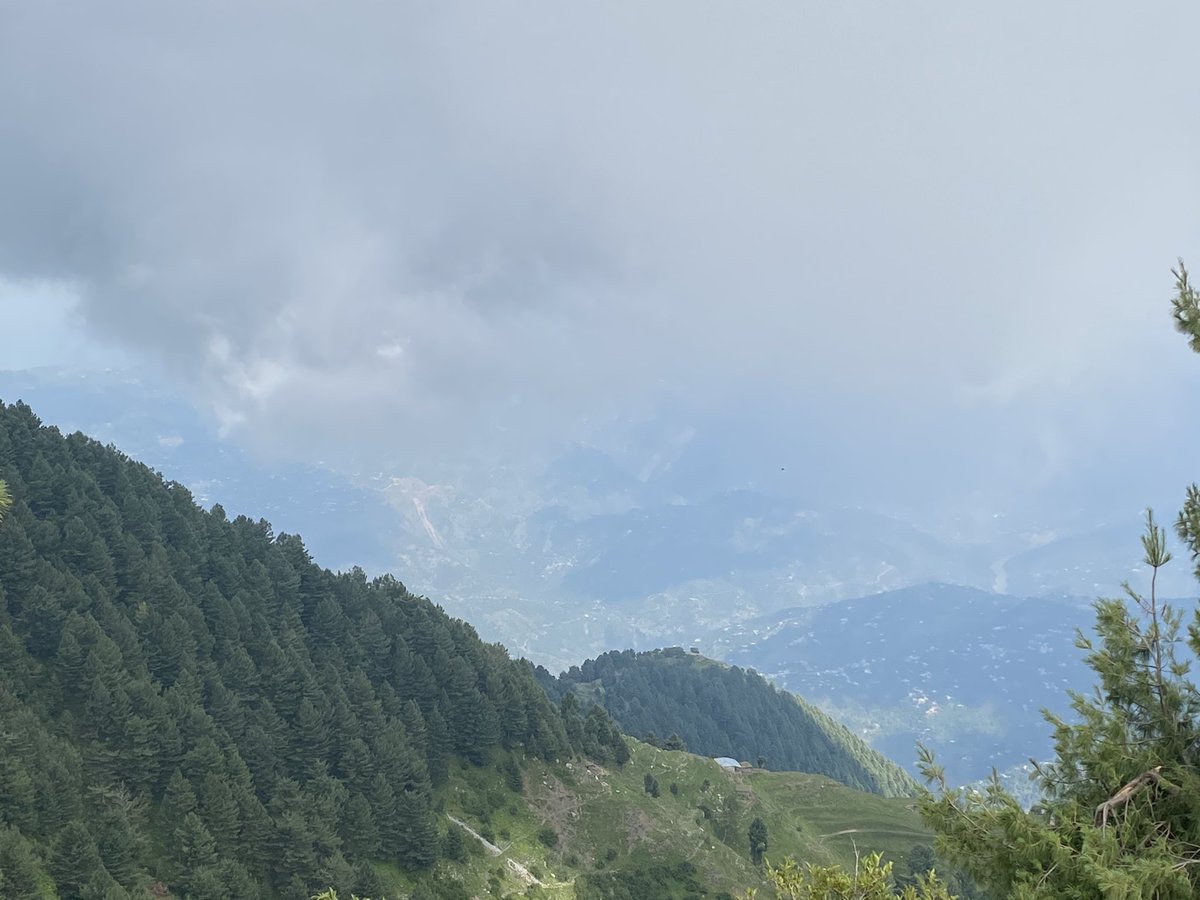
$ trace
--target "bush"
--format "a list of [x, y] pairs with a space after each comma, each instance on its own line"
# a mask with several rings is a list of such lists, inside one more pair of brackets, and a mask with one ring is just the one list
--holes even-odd
[[559, 842], [559, 835], [551, 826], [545, 826], [538, 831], [537, 838], [542, 844], [548, 848], [556, 848]]

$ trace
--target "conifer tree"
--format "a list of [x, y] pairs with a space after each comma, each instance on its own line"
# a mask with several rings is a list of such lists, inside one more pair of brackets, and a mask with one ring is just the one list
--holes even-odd
[[[1043, 796], [1039, 805], [1027, 812], [1003, 788], [995, 775], [983, 794], [948, 788], [942, 771], [928, 752], [922, 749], [922, 771], [938, 790], [922, 799], [922, 814], [939, 835], [939, 849], [997, 895], [1021, 898], [1192, 898], [1200, 889], [1200, 692], [1187, 677], [1189, 665], [1182, 650], [1200, 655], [1200, 609], [1183, 637], [1183, 612], [1157, 596], [1157, 575], [1170, 560], [1165, 532], [1148, 512], [1142, 544], [1150, 582], [1144, 595], [1126, 586], [1127, 598], [1097, 600], [1094, 639], [1079, 635], [1077, 642], [1099, 681], [1092, 695], [1071, 694], [1072, 720], [1048, 714], [1055, 736], [1055, 761], [1036, 770]], [[1175, 324], [1200, 353], [1200, 300], [1182, 264], [1176, 271]], [[1196, 563], [1200, 560], [1200, 488], [1192, 484], [1175, 528]]]
[[77, 820], [69, 823], [60, 833], [53, 844], [50, 862], [51, 872], [55, 879], [60, 896], [67, 898], [82, 897], [85, 889], [93, 879], [111, 880], [103, 865], [95, 841], [86, 826]]
[[344, 845], [353, 858], [368, 859], [374, 856], [379, 850], [380, 840], [371, 808], [364, 796], [356, 793], [347, 803], [342, 820], [341, 835]]
[[761, 865], [765, 853], [768, 848], [768, 832], [767, 827], [760, 817], [755, 817], [748, 828], [748, 837], [751, 856], [752, 861], [757, 865]]
[[39, 881], [43, 874], [38, 860], [31, 846], [16, 829], [0, 828], [0, 878], [0, 895], [13, 900], [36, 900], [44, 896]]

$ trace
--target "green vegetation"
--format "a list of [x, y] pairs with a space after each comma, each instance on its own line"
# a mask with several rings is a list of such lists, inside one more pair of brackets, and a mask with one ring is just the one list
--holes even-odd
[[857, 848], [873, 848], [898, 861], [931, 839], [908, 802], [864, 793], [816, 775], [779, 772], [729, 773], [708, 759], [628, 740], [586, 695], [567, 690], [555, 708], [527, 662], [517, 662], [396, 580], [320, 570], [297, 537], [274, 534], [267, 523], [199, 509], [186, 489], [92, 440], [43, 427], [27, 406], [0, 404], [0, 469], [13, 498], [0, 543], [0, 897], [121, 900], [167, 893], [180, 898], [306, 898], [321, 890], [378, 898], [706, 896], [719, 898], [763, 878], [749, 836], [770, 833], [770, 851], [824, 864], [851, 863]]
[[[1072, 719], [1048, 715], [1055, 734], [1055, 761], [1037, 770], [1043, 798], [1031, 811], [1024, 811], [995, 778], [983, 793], [949, 789], [938, 764], [926, 753], [923, 769], [939, 790], [922, 801], [922, 813], [939, 834], [939, 847], [999, 895], [1021, 898], [1192, 898], [1200, 891], [1200, 779], [1197, 769], [1200, 742], [1200, 691], [1187, 677], [1191, 659], [1200, 654], [1200, 609], [1183, 637], [1183, 613], [1157, 596], [1158, 573], [1170, 560], [1165, 533], [1148, 512], [1143, 547], [1149, 582], [1146, 595], [1127, 587], [1127, 598], [1096, 601], [1095, 638], [1077, 638], [1099, 682], [1094, 695], [1072, 694]], [[1176, 273], [1175, 322], [1194, 350], [1200, 353], [1200, 299], [1181, 263]], [[1187, 547], [1200, 579], [1200, 486], [1191, 485], [1175, 531]]]
[[918, 785], [896, 765], [866, 745], [861, 739], [800, 698], [775, 688], [754, 671], [727, 666], [678, 648], [644, 652], [624, 651], [607, 653], [563, 673], [556, 679], [542, 668], [537, 676], [553, 697], [575, 694], [584, 701], [602, 704], [625, 732], [653, 742], [654, 733], [670, 733], [666, 749], [686, 748], [707, 756], [731, 756], [775, 769], [823, 774], [850, 786], [888, 796], [912, 796]]
[[[559, 900], [581, 897], [730, 897], [747, 886], [764, 882], [764, 872], [753, 860], [747, 834], [755, 818], [761, 819], [771, 838], [766, 860], [792, 856], [823, 865], [853, 865], [855, 854], [879, 849], [901, 869], [932, 842], [932, 834], [923, 828], [912, 802], [858, 792], [823, 777], [796, 773], [729, 774], [709, 759], [632, 742], [630, 762], [621, 768], [576, 760], [552, 762], [528, 761], [523, 768], [524, 794], [518, 795], [507, 788], [503, 762], [478, 768], [462, 761], [452, 764], [447, 784], [435, 792], [446, 816], [448, 836], [455, 819], [496, 845], [498, 856], [467, 834], [466, 858], [450, 866], [447, 858], [430, 873], [406, 873], [386, 868], [383, 887], [370, 895], [394, 897], [422, 888], [450, 896], [459, 889], [468, 896], [537, 897]], [[678, 784], [678, 793], [646, 794], [645, 776]], [[436, 888], [430, 884], [433, 874], [442, 880]], [[558, 843], [547, 846], [551, 831]]]
[[762, 862], [765, 853], [769, 846], [767, 827], [761, 818], [756, 817], [751, 823], [748, 830], [748, 836], [751, 858], [756, 865]]
[[[767, 858], [793, 857], [817, 863], [852, 865], [857, 851], [879, 850], [895, 861], [903, 859], [916, 846], [930, 843], [930, 834], [921, 826], [912, 801], [867, 794], [817, 775], [785, 772], [730, 773], [709, 759], [637, 743], [629, 764], [621, 770], [584, 770], [540, 777], [533, 798], [535, 811], [552, 817], [562, 839], [562, 854], [574, 853], [594, 870], [641, 870], [653, 863], [690, 863], [696, 870], [696, 878], [713, 895], [721, 891], [733, 891], [762, 879], [752, 857], [747, 833], [757, 818], [771, 837]], [[676, 795], [664, 790], [656, 797], [645, 791], [645, 777], [678, 785]], [[615, 861], [605, 858], [609, 849], [618, 851]]]
[[7, 898], [121, 898], [143, 895], [155, 881], [189, 898], [309, 897], [319, 887], [376, 894], [378, 860], [409, 873], [432, 868], [443, 855], [445, 821], [435, 807], [453, 766], [482, 766], [497, 758], [551, 761], [583, 752], [603, 762], [628, 754], [628, 746], [602, 710], [555, 709], [524, 665], [388, 576], [369, 581], [360, 570], [336, 575], [313, 564], [299, 537], [273, 534], [269, 523], [200, 510], [186, 489], [90, 439], [43, 427], [27, 406], [0, 404], [0, 458], [12, 503], [0, 534], [0, 893]]
[[794, 860], [789, 860], [779, 867], [770, 869], [769, 880], [780, 900], [907, 900], [955, 900], [945, 885], [934, 873], [918, 878], [916, 883], [904, 886], [899, 892], [895, 891], [891, 862], [883, 862], [880, 854], [873, 853], [858, 861], [852, 871], [836, 866], [797, 865]]

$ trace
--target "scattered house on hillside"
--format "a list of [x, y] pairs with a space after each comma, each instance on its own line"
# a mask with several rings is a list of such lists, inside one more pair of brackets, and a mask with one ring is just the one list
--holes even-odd
[[718, 757], [713, 759], [725, 770], [735, 774], [767, 771], [748, 762], [740, 761], [730, 757]]

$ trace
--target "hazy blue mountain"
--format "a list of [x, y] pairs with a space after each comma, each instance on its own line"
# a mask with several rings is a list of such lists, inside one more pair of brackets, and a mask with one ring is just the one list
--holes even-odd
[[[1113, 595], [1121, 581], [1130, 581], [1136, 589], [1149, 588], [1145, 582], [1147, 575], [1141, 567], [1139, 538], [1143, 525], [1137, 516], [1130, 515], [1117, 521], [1063, 534], [1007, 559], [1003, 564], [1004, 588], [1007, 592], [1032, 596], [1076, 593], [1088, 596]], [[1189, 595], [1195, 591], [1195, 582], [1185, 553], [1177, 552], [1176, 559], [1159, 571], [1158, 584], [1159, 592], [1168, 595]], [[1170, 507], [1165, 507], [1160, 520], [1170, 521], [1173, 516]]]
[[[708, 655], [759, 669], [836, 714], [888, 755], [908, 764], [920, 736], [942, 746], [954, 776], [973, 780], [994, 763], [1004, 768], [1046, 748], [1040, 706], [1064, 707], [1062, 691], [1082, 672], [1070, 635], [1091, 621], [1086, 602], [1055, 598], [1113, 593], [1123, 579], [1139, 580], [1136, 513], [1104, 525], [1075, 509], [1057, 529], [1040, 525], [1025, 532], [981, 514], [973, 526], [927, 528], [904, 517], [802, 497], [803, 478], [768, 459], [752, 470], [746, 458], [676, 427], [648, 424], [620, 447], [569, 446], [543, 466], [510, 465], [428, 481], [400, 471], [355, 481], [326, 469], [256, 459], [219, 437], [214, 424], [169, 390], [112, 372], [80, 374], [41, 370], [0, 373], [0, 399], [30, 401], [49, 423], [111, 441], [188, 486], [202, 503], [269, 517], [280, 531], [303, 532], [316, 553], [335, 567], [397, 572], [412, 589], [437, 596], [450, 612], [474, 622], [484, 636], [557, 671], [611, 649], [696, 646]], [[1189, 566], [1179, 561], [1163, 577], [1167, 592], [1190, 590]], [[909, 587], [937, 582], [966, 586]]]
[[1074, 598], [1023, 598], [933, 583], [807, 609], [790, 610], [746, 624], [726, 654], [733, 663], [755, 668], [835, 715], [881, 751], [915, 771], [915, 742], [921, 739], [937, 749], [953, 780], [968, 781], [985, 776], [992, 766], [1003, 769], [1049, 753], [1049, 730], [1039, 712], [1044, 706], [1066, 714], [1068, 689], [1087, 690], [1091, 677], [1074, 645], [1075, 629], [1089, 630], [1093, 614], [1089, 602]]

